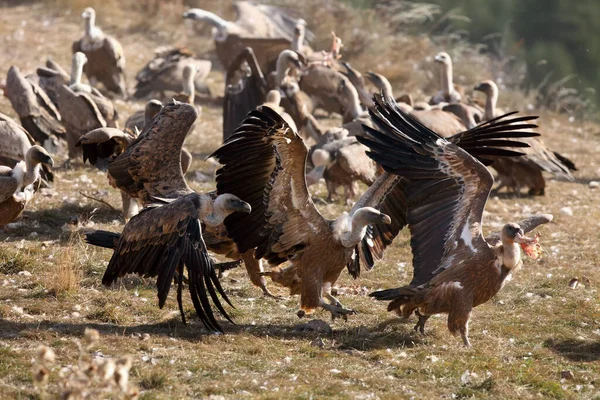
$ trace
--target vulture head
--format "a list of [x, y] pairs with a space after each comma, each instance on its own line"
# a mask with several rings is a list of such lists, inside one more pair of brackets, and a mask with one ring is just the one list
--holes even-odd
[[473, 90], [478, 91], [483, 93], [488, 97], [497, 97], [498, 92], [498, 88], [496, 84], [491, 80], [487, 80], [482, 82], [475, 86]]
[[216, 40], [222, 41], [226, 39], [229, 33], [228, 28], [228, 22], [211, 12], [202, 9], [196, 8], [192, 8], [183, 13], [183, 18], [207, 23], [213, 26], [213, 38]]
[[279, 106], [281, 101], [281, 93], [277, 90], [271, 90], [267, 93], [266, 98], [266, 102], [274, 105]]
[[505, 243], [529, 243], [535, 240], [534, 239], [526, 237], [522, 228], [518, 224], [514, 223], [508, 223], [503, 227], [502, 232], [502, 241]]
[[435, 56], [434, 61], [434, 62], [445, 65], [446, 66], [451, 66], [452, 62], [451, 58], [448, 53], [444, 52], [440, 52]]
[[385, 224], [391, 224], [391, 219], [388, 215], [383, 213], [376, 209], [371, 207], [364, 207], [359, 209], [355, 212], [353, 216], [353, 220], [364, 226], [378, 224], [382, 223]]
[[223, 216], [223, 218], [235, 212], [251, 213], [251, 208], [250, 204], [242, 200], [235, 195], [226, 193], [218, 196], [214, 201], [213, 205], [215, 212]]
[[161, 111], [163, 107], [162, 103], [159, 100], [153, 99], [146, 104], [144, 111], [144, 125], [145, 125], [151, 122], [154, 117]]
[[26, 160], [33, 165], [45, 164], [51, 167], [54, 165], [54, 161], [47, 151], [42, 147], [38, 145], [34, 145], [27, 151], [26, 156]]
[[84, 20], [91, 20], [95, 19], [95, 15], [96, 15], [95, 11], [92, 7], [89, 7], [85, 8], [81, 15]]

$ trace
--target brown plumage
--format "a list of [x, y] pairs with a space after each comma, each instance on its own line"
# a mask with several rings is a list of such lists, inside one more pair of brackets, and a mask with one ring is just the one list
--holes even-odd
[[36, 145], [30, 147], [25, 154], [24, 161], [20, 161], [12, 168], [4, 166], [0, 166], [0, 228], [12, 222], [19, 217], [37, 189], [36, 185], [39, 186], [40, 172], [42, 163], [53, 166], [53, 160], [43, 147]]
[[69, 86], [65, 85], [59, 88], [58, 93], [59, 110], [63, 116], [64, 124], [67, 130], [66, 137], [70, 159], [76, 158], [79, 153], [79, 149], [76, 145], [81, 137], [88, 132], [95, 129], [105, 127], [116, 127], [118, 115], [111, 101], [98, 92], [95, 88], [81, 82], [81, 76], [83, 67], [88, 61], [86, 56], [83, 53], [79, 52], [73, 55], [73, 59], [71, 75], [71, 80]]
[[80, 52], [84, 53], [89, 61], [84, 67], [83, 71], [91, 82], [92, 86], [97, 86], [97, 83], [102, 83], [107, 90], [116, 94], [122, 97], [127, 97], [127, 89], [124, 69], [125, 67], [125, 56], [121, 45], [114, 37], [104, 34], [101, 29], [95, 26], [96, 13], [93, 8], [88, 7], [83, 11], [82, 15], [85, 25], [84, 37], [72, 43], [72, 50], [73, 54]]
[[411, 180], [410, 190], [406, 194], [408, 223], [411, 233], [414, 275], [410, 284], [397, 289], [391, 289], [372, 293], [378, 300], [392, 300], [388, 308], [408, 318], [414, 311], [420, 318], [415, 328], [424, 331], [424, 323], [433, 314], [448, 313], [448, 327], [451, 333], [460, 334], [465, 345], [469, 347], [468, 324], [472, 309], [493, 297], [502, 287], [506, 279], [521, 267], [519, 243], [529, 243], [534, 240], [524, 236], [527, 231], [551, 220], [552, 216], [544, 215], [522, 222], [523, 227], [513, 223], [505, 225], [498, 241], [498, 233], [487, 242], [482, 233], [482, 214], [493, 183], [493, 177], [483, 164], [458, 146], [442, 138], [384, 99], [378, 99], [378, 105], [372, 114], [379, 130], [368, 130], [368, 137], [358, 139], [371, 149], [370, 156], [389, 173], [400, 175]]
[[183, 87], [182, 80], [183, 70], [186, 65], [192, 65], [196, 66], [197, 70], [193, 81], [195, 89], [200, 92], [211, 94], [204, 81], [210, 72], [212, 65], [211, 61], [196, 59], [194, 53], [187, 48], [167, 46], [169, 47], [160, 47], [155, 50], [154, 58], [147, 63], [136, 75], [137, 83], [133, 97], [142, 98], [158, 92], [165, 98], [165, 92], [174, 92], [179, 93], [183, 91]]
[[[527, 138], [523, 140], [529, 144], [529, 148], [524, 149], [525, 157], [503, 158], [494, 162], [492, 166], [498, 173], [499, 184], [496, 190], [506, 187], [510, 188], [518, 193], [522, 187], [528, 187], [530, 195], [544, 195], [546, 183], [542, 171], [549, 172], [558, 177], [572, 181], [574, 179], [569, 170], [576, 170], [574, 163], [567, 158], [551, 150], [539, 138]], [[475, 87], [474, 90], [483, 92], [486, 96], [486, 101], [484, 119], [494, 118], [498, 113], [496, 106], [498, 98], [498, 88], [493, 81], [484, 81]]]
[[43, 145], [48, 141], [54, 141], [61, 137], [65, 134], [65, 129], [61, 122], [61, 115], [46, 93], [34, 82], [28, 80], [22, 75], [17, 67], [13, 66], [8, 71], [5, 91], [23, 126], [38, 143]]
[[173, 101], [165, 106], [157, 116], [147, 125], [135, 141], [109, 165], [109, 171], [116, 185], [130, 195], [141, 200], [146, 208], [129, 221], [121, 234], [99, 231], [88, 234], [88, 242], [105, 247], [114, 248], [114, 253], [103, 279], [104, 284], [109, 285], [118, 278], [128, 273], [157, 277], [157, 289], [160, 308], [164, 305], [174, 278], [178, 284], [177, 298], [182, 318], [185, 322], [182, 301], [182, 293], [184, 264], [187, 269], [189, 290], [197, 314], [208, 329], [221, 330], [213, 315], [209, 301], [209, 294], [213, 303], [225, 317], [229, 319], [219, 300], [217, 293], [228, 302], [227, 298], [218, 281], [202, 235], [201, 221], [207, 228], [221, 225], [224, 218], [234, 212], [251, 212], [250, 205], [227, 193], [217, 196], [210, 194], [197, 194], [189, 188], [182, 173], [180, 155], [184, 138], [199, 114], [196, 108], [189, 104]]
[[70, 75], [57, 63], [50, 59], [48, 59], [44, 67], [41, 67], [36, 70], [36, 74], [26, 77], [30, 80], [34, 80], [46, 93], [55, 106], [58, 106], [58, 90], [62, 85], [70, 83]]

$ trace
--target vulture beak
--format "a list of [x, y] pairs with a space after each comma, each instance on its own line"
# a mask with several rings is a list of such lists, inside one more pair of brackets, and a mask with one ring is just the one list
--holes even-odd
[[196, 9], [191, 9], [183, 13], [183, 17], [184, 19], [188, 19], [197, 20], [198, 18], [198, 14], [196, 11]]
[[47, 156], [43, 159], [41, 160], [43, 164], [45, 164], [51, 167], [53, 167], [54, 166], [54, 162], [52, 158], [53, 157]]
[[479, 91], [483, 92], [483, 89], [481, 84], [479, 84], [472, 89], [475, 91]]
[[444, 63], [444, 60], [438, 55], [437, 54], [434, 58], [434, 62], [440, 63]]
[[234, 206], [235, 211], [239, 212], [250, 213], [252, 210], [251, 205], [248, 203], [241, 200], [240, 200], [236, 202]]
[[389, 216], [386, 214], [381, 213], [380, 217], [381, 219], [381, 221], [380, 222], [387, 225], [387, 224], [391, 224], [392, 221], [391, 220], [390, 216]]
[[525, 236], [523, 231], [520, 229], [517, 233], [515, 237], [514, 242], [518, 243], [519, 244], [525, 244], [534, 242], [535, 240], [534, 238], [530, 238]]

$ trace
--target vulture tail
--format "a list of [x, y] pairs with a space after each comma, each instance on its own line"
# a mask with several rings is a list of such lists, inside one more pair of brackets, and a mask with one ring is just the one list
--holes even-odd
[[557, 152], [553, 152], [553, 153], [558, 160], [563, 164], [571, 171], [577, 171], [576, 165], [575, 165], [573, 161]]
[[94, 231], [88, 232], [85, 235], [85, 239], [86, 243], [96, 246], [110, 249], [114, 249], [117, 243], [121, 236], [120, 234], [107, 231], [98, 230]]

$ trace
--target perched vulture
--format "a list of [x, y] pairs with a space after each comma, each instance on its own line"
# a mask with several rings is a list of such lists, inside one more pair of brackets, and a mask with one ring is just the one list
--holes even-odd
[[[522, 151], [526, 154], [522, 157], [500, 158], [491, 165], [498, 173], [499, 184], [495, 190], [507, 187], [519, 192], [522, 187], [529, 187], [529, 195], [544, 195], [546, 183], [542, 173], [544, 171], [551, 173], [556, 176], [570, 181], [574, 179], [569, 171], [577, 169], [572, 161], [558, 153], [547, 148], [541, 140], [532, 137], [523, 140], [530, 146]], [[496, 105], [498, 98], [498, 86], [492, 81], [484, 81], [475, 87], [474, 90], [483, 92], [486, 96], [485, 114], [484, 119], [488, 120], [497, 114]]]
[[391, 300], [388, 309], [406, 317], [415, 312], [420, 319], [415, 328], [423, 332], [425, 323], [432, 314], [448, 313], [448, 327], [451, 333], [460, 334], [465, 346], [470, 346], [468, 335], [468, 323], [473, 308], [488, 301], [522, 265], [519, 245], [532, 246], [536, 240], [525, 237], [527, 232], [552, 219], [552, 215], [539, 215], [518, 223], [507, 223], [500, 233], [484, 238], [482, 232], [482, 218], [485, 205], [493, 184], [493, 177], [484, 165], [462, 148], [436, 134], [386, 99], [377, 98], [377, 106], [370, 112], [378, 129], [367, 129], [367, 136], [357, 138], [370, 149], [369, 155], [389, 173], [401, 176], [412, 181], [406, 193], [407, 221], [411, 234], [414, 275], [410, 284], [399, 288], [375, 292], [370, 295], [380, 300]]
[[73, 55], [71, 78], [69, 86], [65, 85], [59, 88], [58, 94], [59, 108], [63, 117], [64, 123], [67, 130], [66, 138], [68, 146], [69, 159], [77, 158], [79, 150], [76, 144], [83, 135], [91, 130], [103, 127], [116, 127], [118, 115], [111, 101], [98, 92], [95, 88], [81, 82], [82, 68], [88, 61], [84, 53], [78, 52]]
[[[313, 312], [318, 306], [331, 312], [333, 316], [345, 316], [353, 311], [343, 307], [329, 292], [346, 265], [355, 277], [359, 275], [362, 264], [369, 270], [383, 256], [383, 252], [406, 223], [405, 193], [406, 180], [391, 174], [382, 174], [360, 198], [349, 213], [328, 221], [315, 208], [305, 183], [305, 173], [307, 150], [302, 140], [276, 112], [264, 106], [261, 111], [252, 111], [235, 132], [213, 155], [224, 165], [217, 172], [217, 192], [234, 194], [252, 205], [253, 213], [246, 215], [233, 215], [225, 220], [228, 235], [235, 241], [240, 252], [255, 250], [255, 258], [266, 258], [273, 266], [290, 260], [291, 265], [277, 274], [292, 286], [292, 292], [301, 295], [299, 316]], [[503, 139], [536, 134], [510, 132], [506, 121], [496, 121], [450, 138], [479, 157], [495, 155], [516, 155], [521, 153], [494, 148], [495, 144], [521, 146], [521, 142], [513, 142]], [[533, 125], [521, 124], [527, 128]], [[532, 119], [526, 117], [520, 121]]]
[[65, 134], [65, 128], [61, 122], [61, 115], [53, 103], [48, 96], [38, 84], [27, 79], [22, 75], [17, 67], [13, 66], [8, 71], [5, 91], [23, 126], [31, 135], [37, 143], [48, 147], [49, 143], [54, 142]]
[[128, 273], [157, 278], [159, 307], [163, 308], [174, 278], [178, 285], [177, 298], [182, 318], [185, 323], [182, 300], [184, 265], [187, 269], [189, 292], [197, 314], [208, 330], [221, 331], [212, 311], [208, 297], [225, 318], [230, 319], [219, 301], [218, 292], [225, 301], [229, 302], [218, 280], [203, 237], [202, 223], [208, 227], [221, 225], [224, 218], [235, 211], [247, 213], [251, 211], [250, 205], [230, 194], [213, 195], [195, 193], [187, 184], [182, 172], [180, 157], [183, 142], [191, 126], [198, 116], [198, 111], [191, 105], [174, 101], [164, 106], [160, 113], [147, 125], [135, 141], [109, 164], [109, 172], [116, 185], [130, 195], [141, 200], [145, 208], [128, 222], [120, 235], [109, 232], [96, 231], [88, 235], [88, 240], [94, 244], [115, 249], [103, 278], [103, 284], [108, 285]]
[[[194, 106], [174, 101], [165, 106], [144, 128], [140, 134], [121, 154], [109, 161], [108, 170], [109, 182], [127, 195], [137, 200], [144, 206], [153, 205], [157, 199], [173, 199], [192, 193], [185, 180], [183, 173], [183, 158], [182, 144], [191, 127], [197, 118], [198, 112]], [[240, 254], [234, 242], [229, 238], [220, 218], [225, 215], [214, 216], [211, 214], [202, 220], [203, 237], [209, 250], [235, 260], [243, 259], [251, 281], [262, 289], [265, 294], [270, 295], [266, 287], [266, 280], [262, 275], [262, 264], [250, 254]], [[106, 247], [106, 237], [115, 237], [114, 233], [99, 233], [89, 237], [90, 243]], [[203, 196], [212, 199], [215, 207], [220, 206], [222, 201], [213, 191]]]
[[368, 108], [372, 107], [373, 103], [372, 97], [374, 93], [369, 92], [366, 87], [363, 75], [359, 71], [355, 69], [347, 62], [341, 62], [342, 66], [346, 69], [346, 75], [350, 81], [356, 89], [362, 106], [368, 109]]
[[160, 93], [162, 98], [166, 97], [165, 92], [174, 92], [179, 93], [183, 91], [182, 78], [183, 70], [186, 65], [194, 65], [198, 68], [194, 80], [195, 89], [199, 92], [210, 94], [210, 92], [204, 81], [211, 69], [212, 63], [208, 60], [204, 60], [196, 59], [193, 53], [188, 48], [174, 47], [168, 46], [155, 49], [154, 58], [147, 63], [136, 75], [137, 82], [134, 95], [133, 96], [137, 98], [143, 98], [157, 92]]
[[[235, 4], [237, 15], [236, 21], [227, 21], [211, 12], [197, 8], [190, 9], [183, 14], [184, 18], [207, 23], [213, 26], [213, 38], [215, 42], [217, 55], [223, 67], [228, 70], [238, 54], [247, 47], [253, 48], [262, 71], [267, 71], [281, 51], [290, 48], [299, 19], [292, 17], [278, 7], [254, 4], [247, 1], [240, 1]], [[314, 36], [309, 30], [304, 33], [310, 41]]]
[[[36, 143], [31, 136], [23, 127], [6, 115], [0, 113], [0, 165], [12, 168], [18, 163], [26, 160], [26, 155], [29, 150]], [[40, 173], [43, 179], [47, 181], [53, 181], [54, 177], [50, 165], [42, 163], [42, 170]]]
[[25, 156], [25, 160], [19, 162], [12, 168], [4, 166], [0, 166], [0, 228], [14, 221], [20, 216], [28, 202], [30, 201], [36, 188], [34, 186], [40, 178], [40, 171], [42, 163], [53, 167], [53, 160], [44, 148], [35, 144], [29, 148]]
[[72, 50], [73, 54], [80, 52], [84, 53], [89, 61], [84, 67], [83, 71], [91, 82], [92, 86], [97, 86], [97, 83], [102, 83], [107, 90], [116, 94], [122, 97], [127, 97], [127, 91], [125, 74], [124, 70], [125, 66], [125, 57], [121, 44], [113, 37], [105, 34], [95, 24], [96, 14], [94, 8], [88, 7], [83, 11], [82, 15], [85, 25], [84, 37], [72, 43]]
[[153, 99], [148, 101], [144, 109], [135, 112], [126, 120], [125, 125], [125, 129], [135, 133], [136, 131], [141, 132], [146, 124], [152, 120], [160, 111], [162, 108], [162, 104], [159, 100]]
[[456, 89], [453, 83], [453, 67], [452, 60], [449, 54], [445, 52], [440, 52], [434, 57], [434, 62], [440, 66], [440, 78], [441, 90], [432, 97], [429, 103], [433, 105], [441, 103], [448, 103], [450, 104], [460, 102], [462, 98], [461, 94]]

